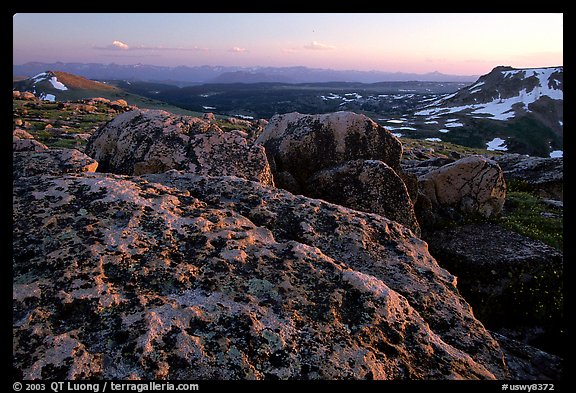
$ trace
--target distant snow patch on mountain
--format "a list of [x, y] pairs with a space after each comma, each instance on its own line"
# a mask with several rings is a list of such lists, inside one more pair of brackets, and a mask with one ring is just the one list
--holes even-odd
[[545, 68], [521, 69], [496, 68], [490, 73], [482, 77], [474, 84], [455, 93], [440, 98], [414, 114], [424, 116], [453, 114], [463, 112], [473, 115], [479, 115], [474, 117], [486, 117], [496, 120], [508, 120], [516, 116], [518, 111], [531, 112], [530, 106], [543, 97], [547, 97], [553, 100], [563, 100], [562, 82], [557, 76], [563, 72], [563, 67], [549, 67]]
[[41, 94], [39, 98], [42, 100], [50, 101], [51, 102], [55, 102], [56, 98], [55, 95], [51, 94]]
[[57, 77], [55, 76], [50, 72], [42, 72], [30, 78], [35, 86], [38, 82], [42, 82], [48, 80], [55, 89], [61, 90], [63, 91], [68, 90], [67, 86], [65, 86], [62, 82], [58, 81]]
[[55, 76], [53, 77], [51, 77], [50, 82], [54, 88], [59, 89], [57, 90], [62, 90], [64, 91], [69, 89], [63, 84], [64, 83], [59, 82]]
[[554, 158], [563, 157], [563, 151], [561, 150], [555, 150], [551, 152], [550, 153], [550, 158]]
[[488, 142], [487, 145], [487, 150], [492, 151], [507, 151], [508, 149], [506, 145], [505, 144], [505, 140], [504, 140], [500, 138], [494, 138], [493, 140]]

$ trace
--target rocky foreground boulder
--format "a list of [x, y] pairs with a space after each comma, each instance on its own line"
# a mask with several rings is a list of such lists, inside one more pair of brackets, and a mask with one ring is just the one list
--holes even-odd
[[278, 379], [488, 379], [509, 377], [500, 346], [474, 315], [456, 288], [456, 278], [440, 267], [427, 251], [427, 245], [402, 225], [385, 218], [306, 197], [237, 177], [205, 177], [171, 170], [166, 173], [130, 176], [97, 173], [39, 174], [15, 177], [13, 192], [13, 272], [14, 368], [18, 378], [31, 379]]
[[314, 198], [320, 198], [327, 201], [344, 205], [362, 211], [375, 213], [396, 221], [412, 229], [415, 233], [419, 233], [419, 225], [415, 215], [412, 200], [404, 181], [394, 170], [382, 161], [374, 160], [353, 160], [316, 172], [306, 182], [307, 195]]
[[13, 141], [12, 150], [15, 152], [20, 152], [43, 151], [48, 149], [47, 146], [35, 140], [33, 136], [26, 131], [21, 129], [15, 129], [13, 132]]
[[165, 111], [137, 109], [119, 115], [96, 131], [86, 145], [85, 152], [100, 163], [99, 171], [121, 174], [136, 175], [148, 173], [159, 173], [172, 169], [184, 170], [188, 172], [212, 176], [234, 175], [272, 185], [273, 178], [262, 146], [250, 146], [244, 132], [236, 130], [224, 132], [212, 122], [191, 116], [179, 116]]
[[256, 142], [264, 147], [277, 186], [294, 193], [322, 199], [358, 210], [380, 214], [404, 224], [418, 234], [420, 230], [414, 211], [413, 200], [400, 172], [400, 161], [402, 154], [402, 146], [399, 140], [387, 130], [365, 116], [351, 112], [340, 112], [318, 115], [306, 115], [294, 113], [273, 116]]

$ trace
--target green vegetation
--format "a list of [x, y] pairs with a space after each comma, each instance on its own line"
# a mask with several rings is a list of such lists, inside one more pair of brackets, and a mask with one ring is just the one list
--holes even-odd
[[561, 212], [545, 204], [543, 200], [526, 189], [521, 182], [509, 182], [504, 214], [496, 221], [499, 225], [528, 237], [538, 240], [563, 252], [563, 216]]
[[59, 139], [54, 142], [50, 143], [49, 147], [54, 148], [66, 148], [70, 149], [74, 148], [78, 149], [79, 146], [87, 144], [86, 143], [86, 141], [71, 139]]
[[440, 155], [448, 156], [453, 152], [463, 155], [463, 156], [476, 154], [489, 155], [501, 155], [505, 152], [495, 151], [491, 151], [481, 148], [475, 148], [444, 141], [440, 142], [433, 141], [429, 141], [422, 139], [415, 139], [403, 137], [400, 138], [405, 152], [415, 148], [424, 148], [433, 149], [435, 156]]

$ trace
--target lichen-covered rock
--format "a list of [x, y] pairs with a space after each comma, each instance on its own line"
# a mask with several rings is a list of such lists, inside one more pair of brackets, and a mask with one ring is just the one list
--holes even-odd
[[121, 174], [137, 175], [148, 173], [159, 173], [172, 169], [177, 169], [199, 174], [211, 176], [233, 175], [272, 185], [273, 179], [263, 148], [259, 146], [250, 146], [240, 131], [223, 132], [216, 125], [202, 119], [188, 116], [180, 116], [158, 110], [134, 110], [120, 115], [99, 129], [87, 143], [85, 152], [100, 163], [99, 171]]
[[[419, 194], [417, 210], [425, 214], [431, 209], [440, 214], [451, 209], [464, 215], [480, 216], [485, 218], [497, 216], [501, 211], [505, 201], [506, 193], [506, 184], [502, 171], [496, 162], [479, 155], [472, 155], [430, 171], [419, 177]], [[420, 215], [424, 218], [419, 222], [428, 224], [429, 216]]]
[[30, 176], [44, 174], [50, 174], [57, 175], [67, 173], [95, 172], [98, 166], [98, 162], [79, 151], [75, 149], [46, 149], [33, 152], [13, 152], [13, 179]]
[[316, 172], [307, 182], [306, 187], [309, 196], [319, 198], [358, 210], [378, 214], [402, 224], [413, 230], [417, 234], [421, 233], [414, 211], [413, 204], [405, 184], [395, 171], [383, 162], [374, 160], [355, 160]]
[[[295, 112], [272, 117], [261, 135], [257, 138], [256, 143], [264, 146], [278, 186], [295, 193], [305, 192], [304, 185], [315, 172], [352, 160], [381, 160], [394, 169], [398, 169], [402, 151], [401, 142], [387, 130], [364, 115], [348, 112], [339, 112], [317, 115], [305, 115]], [[282, 179], [294, 179], [286, 181]]]
[[19, 379], [83, 378], [124, 379], [479, 379], [503, 378], [507, 376], [498, 344], [483, 327], [456, 289], [454, 276], [438, 266], [428, 252], [426, 244], [401, 225], [378, 216], [303, 197], [237, 177], [205, 177], [174, 171], [135, 177], [96, 173], [69, 174], [58, 176], [41, 175], [15, 178], [13, 193], [13, 367]]

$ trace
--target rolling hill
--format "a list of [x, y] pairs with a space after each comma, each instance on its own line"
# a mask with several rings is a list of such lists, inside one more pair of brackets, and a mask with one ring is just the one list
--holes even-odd
[[102, 83], [94, 81], [69, 73], [58, 71], [45, 71], [32, 77], [14, 82], [12, 87], [16, 90], [32, 92], [41, 99], [52, 101], [61, 101], [88, 98], [94, 96], [109, 96], [120, 91], [118, 88]]
[[158, 100], [141, 96], [124, 90], [114, 85], [88, 79], [81, 76], [60, 71], [44, 71], [32, 77], [23, 79], [13, 79], [13, 90], [32, 92], [39, 98], [46, 101], [74, 101], [99, 97], [105, 98], [111, 100], [124, 99], [129, 105], [135, 105], [141, 108], [156, 109], [161, 109], [175, 113], [180, 114], [192, 115], [197, 113], [184, 109], [180, 108]]

